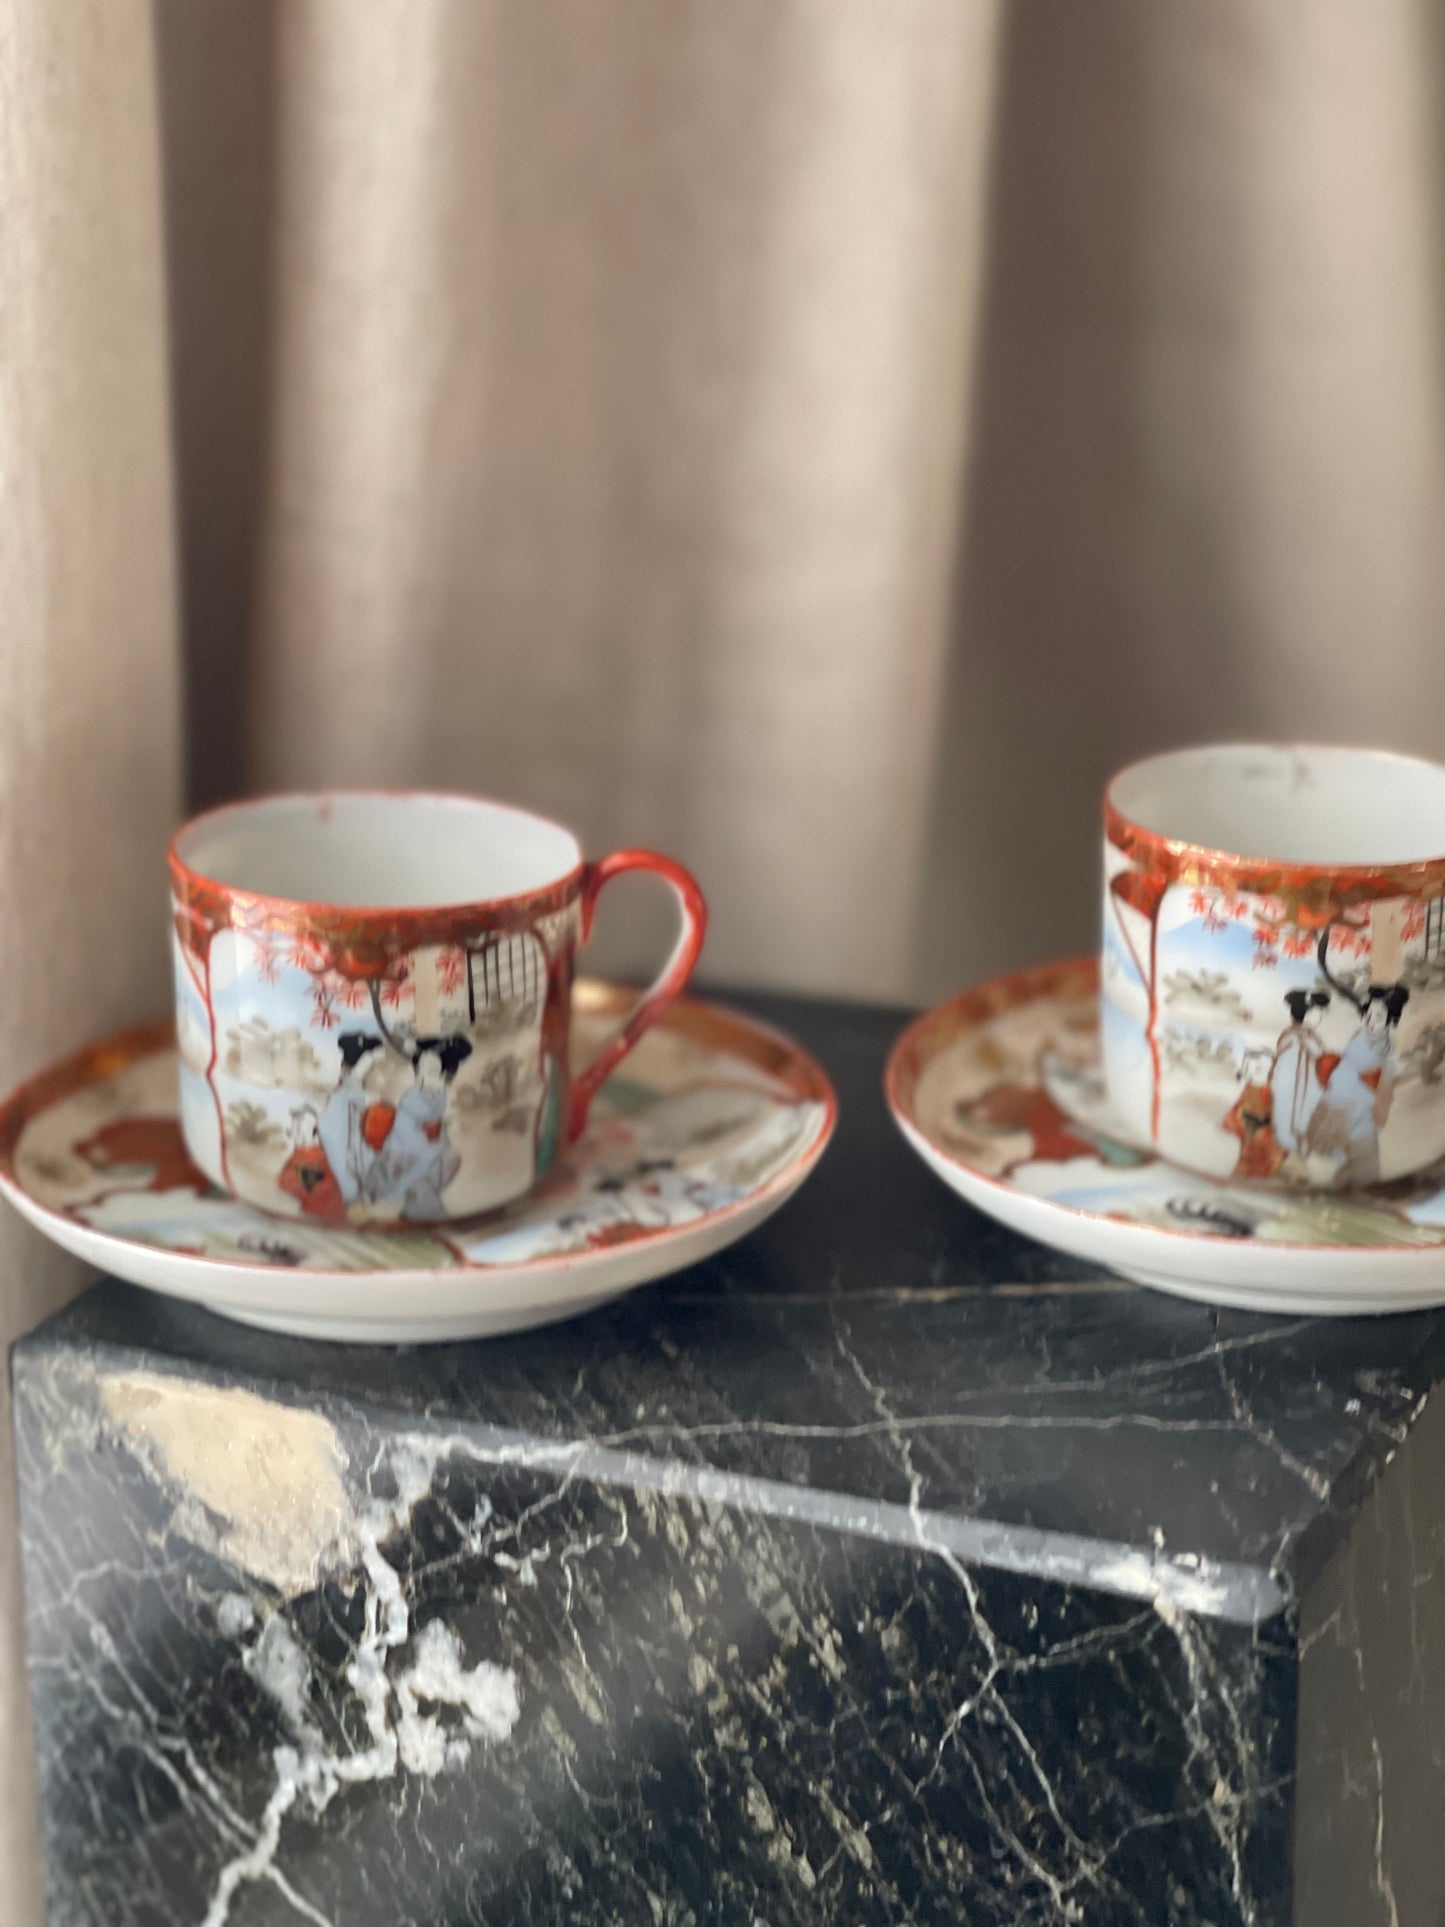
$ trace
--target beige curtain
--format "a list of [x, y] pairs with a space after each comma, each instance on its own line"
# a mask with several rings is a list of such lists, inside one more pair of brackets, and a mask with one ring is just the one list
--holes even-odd
[[[165, 997], [159, 845], [180, 803], [278, 783], [415, 781], [509, 795], [575, 821], [593, 847], [653, 841], [694, 865], [714, 901], [711, 978], [905, 999], [1092, 940], [1096, 788], [1109, 766], [1147, 745], [1227, 732], [1363, 738], [1437, 753], [1443, 697], [1441, 0], [730, 0], [156, 0], [11, 0], [0, 23], [0, 770], [0, 1080]], [[7, 1551], [3, 1732], [16, 1736], [0, 1826], [6, 1867], [35, 1870], [12, 1557]], [[31, 1323], [72, 1277], [5, 1223], [7, 1332]], [[637, 969], [662, 939], [642, 893], [611, 913], [602, 960]]]

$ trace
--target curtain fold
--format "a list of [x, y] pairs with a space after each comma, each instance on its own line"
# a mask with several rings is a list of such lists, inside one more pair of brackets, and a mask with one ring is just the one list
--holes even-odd
[[909, 989], [931, 997], [987, 973], [1094, 946], [1100, 791], [1109, 771], [1151, 748], [1222, 738], [1365, 741], [1440, 757], [1445, 694], [1445, 398], [1442, 394], [1442, 75], [1439, 0], [1390, 0], [1364, 11], [1347, 0], [1200, 0], [1163, 8], [1116, 0], [1076, 7], [1028, 3], [1007, 11], [972, 456], [927, 867], [931, 882]]
[[[993, 7], [917, 0], [888, 13], [816, 0], [592, 5], [319, 0], [226, 20], [274, 53], [273, 96], [254, 110], [275, 210], [269, 256], [252, 261], [253, 280], [269, 274], [268, 407], [253, 543], [235, 544], [237, 598], [255, 624], [227, 647], [245, 658], [243, 709], [227, 669], [222, 706], [198, 690], [197, 733], [229, 746], [244, 715], [240, 771], [250, 784], [422, 781], [508, 795], [576, 822], [592, 848], [654, 841], [693, 864], [714, 901], [710, 974], [888, 994], [907, 976], [927, 793], [928, 723], [942, 671], [994, 79]], [[217, 428], [217, 369], [181, 361], [182, 501], [212, 501], [236, 448]], [[199, 182], [173, 148], [173, 279], [180, 293], [204, 279], [219, 218], [239, 194], [229, 170]], [[186, 5], [164, 13], [170, 92], [223, 85]], [[664, 942], [644, 890], [613, 923], [612, 964], [641, 969]], [[237, 419], [255, 406], [247, 368], [229, 363]]]
[[[1215, 735], [1336, 736], [1435, 753], [1445, 683], [1441, 0], [1089, 0], [733, 0], [90, 0], [11, 0], [0, 33], [0, 920], [10, 993], [0, 1011], [0, 1083], [167, 997], [161, 845], [186, 789], [197, 804], [261, 785], [424, 783], [506, 795], [575, 822], [592, 848], [652, 842], [693, 865], [714, 902], [711, 978], [905, 999], [1093, 942], [1098, 787], [1109, 768], [1144, 748]], [[0, 1845], [30, 1884], [8, 1918], [38, 1922], [12, 1531], [0, 1518], [0, 1706], [11, 1741]], [[13, 1335], [75, 1284], [71, 1268], [4, 1219], [5, 1318]], [[619, 889], [604, 915], [600, 966], [641, 971], [666, 941], [657, 904]]]
[[[0, 1076], [6, 1085], [65, 1049], [164, 1006], [167, 978], [163, 840], [179, 806], [179, 695], [156, 107], [149, 8], [135, 0], [85, 10], [14, 0], [0, 32], [0, 761]], [[40, 1921], [41, 1904], [16, 1552], [7, 1373], [0, 1450], [0, 1736], [0, 1847], [7, 1921]], [[80, 1283], [80, 1269], [6, 1213], [0, 1219], [0, 1298], [7, 1344]]]

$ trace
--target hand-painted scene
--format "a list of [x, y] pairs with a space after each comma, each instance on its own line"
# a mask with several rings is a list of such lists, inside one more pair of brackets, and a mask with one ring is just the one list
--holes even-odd
[[1112, 1132], [1112, 1110], [1100, 1065], [1100, 1005], [1093, 966], [1070, 965], [1024, 977], [1006, 1007], [975, 1013], [964, 1002], [946, 1034], [921, 1047], [911, 1113], [934, 1144], [972, 1169], [1037, 1197], [1098, 1216], [1204, 1236], [1356, 1246], [1445, 1245], [1445, 1164], [1366, 1194], [1272, 1189], [1197, 1175], [1120, 1141]]
[[1273, 1180], [1306, 1188], [1359, 1189], [1389, 1180], [1445, 1153], [1445, 903], [1395, 898], [1302, 923], [1280, 899], [1178, 884], [1162, 894], [1152, 932], [1148, 917], [1112, 890], [1105, 925], [1103, 976], [1110, 1093], [1120, 1120], [1155, 1118], [1154, 1143], [1179, 1165], [1242, 1182]]
[[[736, 1039], [697, 1034], [696, 1013], [683, 1004], [670, 1010], [601, 1089], [583, 1137], [556, 1161], [531, 1195], [480, 1221], [427, 1228], [366, 1229], [363, 1225], [334, 1227], [305, 1212], [286, 1222], [227, 1195], [190, 1162], [178, 1125], [178, 1051], [162, 1030], [124, 1064], [99, 1064], [26, 1122], [13, 1153], [14, 1176], [39, 1202], [95, 1227], [143, 1244], [245, 1264], [338, 1271], [542, 1265], [561, 1257], [662, 1237], [755, 1196], [813, 1152], [827, 1129], [828, 1105], [810, 1077], [750, 1054], [745, 1026], [729, 1025]], [[267, 1146], [267, 1164], [284, 1198], [338, 1180], [321, 1132], [333, 1135], [323, 1105], [315, 1107], [325, 1173], [310, 1184], [297, 1173], [314, 1145], [308, 1140]], [[573, 1017], [574, 1048], [580, 1062], [590, 1057], [618, 1019], [612, 1008]], [[374, 1166], [363, 1158], [354, 1169], [358, 1193]], [[359, 1053], [357, 1068], [378, 1057], [376, 1049]]]
[[424, 1223], [481, 1214], [530, 1187], [556, 1149], [567, 1082], [544, 1036], [551, 958], [571, 955], [573, 912], [471, 948], [436, 946], [410, 951], [379, 980], [349, 979], [312, 946], [259, 932], [222, 931], [210, 940], [209, 976], [192, 952], [176, 944], [182, 1105], [186, 1128], [203, 1166], [239, 1195], [278, 1213], [326, 1223]]

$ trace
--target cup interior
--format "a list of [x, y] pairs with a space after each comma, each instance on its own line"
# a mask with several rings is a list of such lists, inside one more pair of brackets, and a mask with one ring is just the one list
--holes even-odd
[[580, 846], [570, 831], [528, 812], [493, 802], [453, 795], [342, 792], [268, 797], [224, 807], [193, 820], [176, 835], [173, 854], [185, 867], [221, 885], [288, 902], [359, 910], [444, 908], [530, 895], [567, 880], [582, 862]]
[[1227, 745], [1192, 748], [1155, 757], [1126, 768], [1110, 785], [1107, 802], [1130, 823], [1167, 839], [1246, 859], [1331, 867], [1391, 866], [1433, 861], [1445, 857], [1445, 767], [1388, 752], [1337, 747]]

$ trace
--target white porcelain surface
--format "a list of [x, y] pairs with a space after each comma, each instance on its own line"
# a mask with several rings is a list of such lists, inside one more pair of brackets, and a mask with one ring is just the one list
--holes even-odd
[[1410, 1175], [1445, 1157], [1445, 1081], [1435, 1074], [1445, 1057], [1445, 767], [1387, 753], [1330, 747], [1235, 745], [1177, 751], [1133, 766], [1112, 780], [1105, 805], [1102, 946], [1103, 1050], [1110, 1100], [1127, 1133], [1177, 1163], [1222, 1179], [1348, 1191]]
[[[629, 848], [585, 863], [572, 832], [510, 805], [446, 794], [335, 791], [243, 799], [196, 818], [178, 829], [170, 847], [172, 953], [181, 1077], [181, 1129], [192, 1158], [218, 1187], [262, 1210], [336, 1228], [459, 1223], [528, 1195], [583, 1129], [595, 1091], [685, 986], [705, 940], [706, 902], [686, 869], [661, 853]], [[650, 873], [674, 895], [679, 913], [678, 939], [653, 985], [635, 1000], [589, 1062], [570, 1050], [572, 984], [603, 886], [624, 873]]]
[[[602, 1092], [585, 1135], [533, 1196], [481, 1222], [410, 1231], [344, 1230], [277, 1218], [222, 1195], [187, 1161], [177, 1125], [176, 1055], [164, 1024], [93, 1048], [25, 1085], [0, 1109], [0, 1190], [42, 1233], [103, 1271], [267, 1328], [327, 1339], [419, 1342], [494, 1334], [563, 1319], [706, 1258], [747, 1234], [783, 1204], [810, 1173], [831, 1134], [836, 1107], [825, 1075], [797, 1045], [735, 1013], [685, 999], [674, 1006]], [[610, 1025], [627, 994], [584, 985], [574, 1026], [583, 1054]]]
[[1332, 866], [1393, 865], [1436, 860], [1445, 854], [1445, 766], [1388, 752], [1335, 746], [1232, 744], [1169, 752], [1129, 766], [1111, 781], [1108, 799], [1123, 816], [1165, 838], [1251, 859]]
[[1383, 1194], [1295, 1193], [1218, 1181], [1182, 1170], [1115, 1136], [1099, 1072], [1097, 972], [1089, 960], [1031, 972], [984, 987], [922, 1018], [901, 1038], [889, 1065], [889, 1101], [900, 1130], [933, 1170], [966, 1201], [1024, 1235], [1155, 1288], [1223, 1305], [1271, 1312], [1333, 1315], [1419, 1309], [1445, 1302], [1445, 1168], [1439, 1167]]
[[572, 832], [532, 813], [483, 799], [422, 793], [342, 792], [323, 796], [281, 795], [223, 807], [195, 819], [177, 836], [176, 853], [187, 866], [225, 886], [291, 901], [357, 908], [463, 905], [542, 890], [568, 876], [581, 862], [581, 848]]

